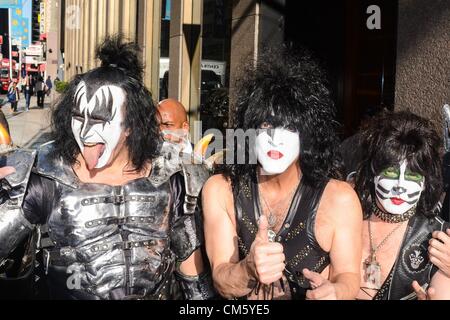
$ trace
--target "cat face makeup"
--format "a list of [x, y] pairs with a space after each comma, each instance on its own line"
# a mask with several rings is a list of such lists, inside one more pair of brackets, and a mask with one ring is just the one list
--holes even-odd
[[120, 87], [112, 85], [107, 85], [100, 87], [89, 95], [87, 86], [83, 81], [78, 85], [75, 97], [75, 105], [72, 114], [72, 131], [89, 170], [103, 168], [111, 161], [115, 149], [118, 145], [124, 131], [122, 127], [124, 106], [126, 98], [125, 92]]
[[262, 166], [262, 175], [274, 175], [283, 173], [299, 158], [300, 152], [300, 140], [299, 133], [280, 127], [272, 129], [265, 125], [261, 127], [263, 128], [258, 130], [258, 134], [256, 139], [255, 150], [258, 162]]
[[416, 206], [424, 189], [425, 181], [425, 177], [416, 172], [412, 172], [408, 167], [407, 161], [406, 160], [398, 165], [384, 169], [374, 180], [375, 186], [376, 197], [379, 203], [387, 213], [395, 215], [402, 215], [415, 206]]

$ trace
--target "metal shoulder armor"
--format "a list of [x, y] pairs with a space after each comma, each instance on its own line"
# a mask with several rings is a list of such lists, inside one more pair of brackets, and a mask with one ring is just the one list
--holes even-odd
[[182, 154], [182, 168], [185, 179], [185, 184], [186, 194], [184, 206], [184, 213], [188, 215], [192, 215], [195, 213], [198, 203], [200, 194], [203, 187], [207, 180], [209, 179], [213, 172], [214, 163], [220, 162], [224, 154], [224, 151], [219, 152], [206, 159], [205, 157], [208, 147], [214, 136], [210, 134], [199, 141], [194, 148], [194, 152], [190, 155]]
[[183, 163], [182, 165], [185, 183], [186, 195], [184, 205], [184, 213], [188, 215], [193, 215], [195, 212], [198, 204], [200, 193], [204, 185], [209, 178], [211, 173], [205, 164]]
[[[184, 187], [185, 191], [184, 212], [185, 215], [193, 215], [197, 207], [199, 196], [203, 186], [210, 176], [212, 171], [207, 161], [203, 160], [203, 154], [195, 151], [191, 154], [183, 153], [179, 145], [170, 143], [164, 143], [162, 150], [162, 157], [164, 160], [163, 168], [171, 175], [182, 171], [184, 178]], [[195, 148], [195, 150], [201, 149], [204, 153], [208, 145], [212, 138], [211, 135], [202, 139]]]
[[177, 257], [177, 261], [184, 261], [203, 244], [203, 235], [202, 218], [200, 205], [200, 196], [202, 188], [212, 173], [214, 161], [219, 160], [223, 153], [220, 153], [206, 160], [205, 159], [206, 150], [213, 136], [209, 135], [199, 141], [195, 147], [192, 154], [183, 153], [176, 144], [166, 144], [165, 152], [163, 152], [164, 158], [171, 159], [169, 167], [174, 167], [173, 163], [177, 163], [176, 170], [171, 170], [171, 172], [182, 172], [183, 182], [181, 187], [184, 192], [184, 197], [182, 205], [182, 213], [177, 215], [177, 219], [172, 227], [172, 248]]
[[9, 254], [29, 233], [33, 229], [33, 225], [29, 223], [23, 214], [22, 206], [31, 172], [36, 156], [36, 152], [22, 149], [16, 149], [0, 156], [1, 166], [10, 166], [16, 169], [15, 173], [6, 177], [0, 181], [2, 189], [1, 193], [0, 216], [0, 265], [2, 264], [2, 260], [6, 258]]

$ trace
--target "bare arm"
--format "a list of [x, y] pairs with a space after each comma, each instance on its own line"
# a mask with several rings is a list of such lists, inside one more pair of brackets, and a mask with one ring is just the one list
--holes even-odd
[[363, 217], [360, 202], [354, 190], [348, 185], [344, 183], [340, 183], [340, 189], [342, 189], [342, 196], [338, 195], [335, 200], [334, 211], [335, 230], [330, 255], [331, 261], [330, 278], [331, 282], [335, 284], [338, 299], [355, 299], [359, 291], [360, 283], [360, 265], [362, 258], [362, 227]]
[[239, 261], [237, 237], [236, 229], [227, 212], [227, 200], [232, 199], [231, 187], [224, 177], [220, 176], [213, 176], [206, 184], [203, 191], [203, 203], [204, 225], [206, 248], [211, 265], [214, 284], [218, 292], [225, 298], [241, 297], [251, 293], [251, 280], [254, 279], [249, 273], [246, 260]]
[[203, 201], [206, 247], [211, 264], [215, 287], [223, 297], [229, 298], [246, 296], [253, 290], [258, 282], [265, 285], [270, 284], [282, 278], [283, 271], [285, 267], [285, 258], [283, 246], [278, 243], [270, 243], [268, 237], [268, 223], [266, 217], [261, 217], [257, 234], [246, 258], [239, 262], [238, 243], [238, 237], [234, 220], [234, 212], [232, 192], [229, 183], [221, 176], [215, 176], [208, 181], [204, 188]]
[[323, 299], [328, 300], [332, 299], [345, 300], [354, 299], [358, 294], [360, 283], [360, 265], [362, 257], [362, 209], [358, 198], [355, 192], [348, 184], [340, 182], [334, 181], [327, 188], [324, 195], [324, 204], [321, 203], [319, 210], [324, 210], [323, 215], [326, 221], [333, 226], [333, 235], [330, 250], [330, 274], [328, 282], [319, 275], [308, 272], [304, 275], [312, 281], [313, 290], [307, 292], [307, 298], [312, 299]]

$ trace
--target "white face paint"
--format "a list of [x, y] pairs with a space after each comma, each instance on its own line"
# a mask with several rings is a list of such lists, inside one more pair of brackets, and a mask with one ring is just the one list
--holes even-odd
[[405, 213], [412, 208], [416, 206], [424, 189], [425, 179], [423, 176], [418, 173], [412, 172], [408, 169], [408, 165], [407, 161], [404, 161], [397, 166], [384, 169], [379, 175], [375, 177], [375, 188], [376, 196], [378, 201], [386, 212], [395, 215], [400, 215]]
[[98, 88], [97, 90], [88, 101], [86, 84], [82, 82], [78, 85], [75, 97], [76, 104], [73, 111], [72, 124], [72, 130], [89, 170], [102, 168], [108, 164], [112, 157], [114, 149], [117, 147], [123, 132], [122, 124], [123, 120], [123, 110], [126, 97], [125, 92], [119, 86], [108, 85]]
[[274, 175], [283, 173], [299, 158], [300, 152], [300, 140], [299, 133], [288, 130], [280, 127], [281, 128], [269, 129], [260, 129], [259, 133], [256, 139], [255, 148], [257, 159], [262, 168], [262, 175]]

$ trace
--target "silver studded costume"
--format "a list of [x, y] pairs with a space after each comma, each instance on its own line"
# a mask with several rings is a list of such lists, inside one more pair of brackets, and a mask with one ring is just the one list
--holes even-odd
[[[26, 161], [21, 161], [20, 175], [14, 181], [5, 179], [3, 190], [3, 203], [0, 209], [0, 262], [5, 259], [14, 247], [37, 225], [46, 224], [53, 247], [45, 251], [44, 260], [48, 276], [48, 286], [53, 298], [63, 299], [207, 299], [213, 296], [210, 276], [187, 277], [179, 273], [176, 266], [201, 246], [201, 237], [194, 207], [190, 205], [197, 195], [191, 193], [192, 183], [184, 183], [192, 176], [203, 179], [208, 176], [187, 167], [171, 163], [163, 155], [154, 161], [151, 175], [147, 178], [138, 179], [117, 187], [106, 185], [81, 183], [71, 169], [60, 160], [52, 158], [52, 144], [42, 147], [34, 161], [35, 154], [17, 150]], [[198, 193], [202, 183], [194, 182], [194, 188]], [[29, 172], [34, 162], [33, 174]]]

